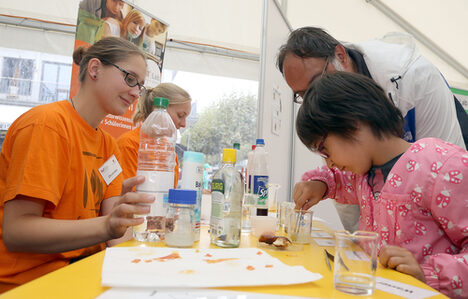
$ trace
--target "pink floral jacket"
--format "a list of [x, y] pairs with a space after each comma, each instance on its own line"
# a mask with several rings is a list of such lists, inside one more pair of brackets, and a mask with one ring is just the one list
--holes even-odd
[[335, 198], [339, 203], [360, 204], [361, 210], [359, 229], [378, 232], [380, 236], [379, 248], [386, 244], [404, 247], [411, 251], [420, 264], [424, 272], [427, 284], [451, 297], [461, 297], [468, 298], [468, 152], [459, 147], [434, 138], [427, 138], [416, 141], [398, 160], [390, 172], [380, 194], [374, 199], [373, 191], [367, 180], [367, 175], [357, 175], [350, 172], [343, 172], [335, 168], [331, 169], [325, 166], [305, 173], [302, 177], [303, 181], [320, 180], [327, 184], [328, 190], [325, 198]]

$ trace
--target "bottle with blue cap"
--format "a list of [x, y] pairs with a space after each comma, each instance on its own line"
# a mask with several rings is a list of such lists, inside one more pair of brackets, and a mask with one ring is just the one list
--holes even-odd
[[212, 244], [222, 247], [238, 247], [240, 243], [241, 231], [242, 200], [244, 193], [244, 183], [242, 175], [238, 172], [234, 166], [236, 162], [236, 149], [223, 149], [223, 163], [220, 169], [213, 175], [213, 179], [211, 184], [212, 198], [212, 205], [210, 223], [210, 236]]
[[166, 216], [165, 235], [165, 242], [167, 246], [174, 247], [191, 247], [195, 240], [195, 216], [194, 209], [197, 197], [197, 193], [195, 190], [179, 189], [169, 189], [169, 197], [168, 201], [169, 205]]
[[195, 207], [195, 241], [199, 241], [200, 237], [201, 204], [202, 196], [203, 181], [204, 161], [204, 154], [199, 152], [185, 151], [183, 157], [183, 162], [181, 180], [181, 189], [187, 189], [196, 190], [197, 196]]
[[252, 191], [254, 198], [256, 209], [256, 216], [268, 216], [268, 184], [269, 180], [267, 160], [267, 154], [265, 150], [265, 144], [264, 139], [256, 139], [256, 145], [253, 156], [252, 169], [251, 173], [252, 179]]

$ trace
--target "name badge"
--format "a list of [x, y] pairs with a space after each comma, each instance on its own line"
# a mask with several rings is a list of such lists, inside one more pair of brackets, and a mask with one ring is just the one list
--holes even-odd
[[98, 169], [102, 177], [108, 186], [122, 171], [122, 169], [120, 165], [115, 156], [116, 155], [113, 155]]

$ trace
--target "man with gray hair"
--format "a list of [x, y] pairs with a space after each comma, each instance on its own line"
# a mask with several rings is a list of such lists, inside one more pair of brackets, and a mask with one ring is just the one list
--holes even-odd
[[[462, 106], [452, 93], [445, 80], [437, 68], [417, 51], [414, 38], [408, 34], [398, 33], [388, 34], [382, 38], [361, 43], [341, 43], [322, 29], [315, 27], [304, 27], [295, 30], [290, 34], [287, 43], [280, 48], [278, 56], [277, 65], [294, 94], [294, 102], [302, 104], [302, 98], [310, 83], [323, 74], [338, 71], [344, 71], [362, 74], [376, 81], [384, 90], [386, 94], [400, 110], [405, 118], [405, 131], [402, 137], [410, 142], [427, 137], [436, 137], [466, 149], [468, 142], [468, 117]], [[346, 230], [355, 230], [359, 213], [359, 207], [346, 207], [336, 206]], [[307, 197], [307, 182], [298, 182], [294, 189], [293, 196]], [[334, 162], [326, 158], [327, 163], [331, 168]], [[382, 172], [391, 170], [383, 167]]]

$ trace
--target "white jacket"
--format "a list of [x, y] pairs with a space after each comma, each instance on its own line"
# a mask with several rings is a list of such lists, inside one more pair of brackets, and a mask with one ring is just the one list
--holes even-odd
[[362, 54], [368, 69], [372, 77], [384, 90], [405, 117], [411, 109], [415, 108], [415, 116], [416, 140], [428, 137], [436, 137], [466, 149], [460, 126], [458, 122], [454, 101], [454, 96], [437, 68], [417, 51], [414, 38], [408, 34], [398, 33], [390, 33], [380, 39], [357, 43], [343, 44], [348, 48], [356, 50]]

